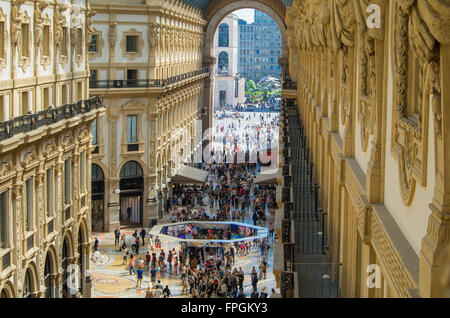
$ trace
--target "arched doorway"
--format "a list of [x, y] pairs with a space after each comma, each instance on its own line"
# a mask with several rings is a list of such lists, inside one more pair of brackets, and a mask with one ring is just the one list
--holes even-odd
[[78, 233], [77, 247], [78, 257], [77, 263], [79, 268], [79, 281], [78, 290], [82, 295], [83, 293], [83, 286], [84, 280], [82, 279], [84, 271], [85, 264], [84, 263], [84, 258], [85, 258], [83, 246], [84, 242], [83, 236], [84, 236], [83, 230], [84, 231], [82, 224], [81, 223]]
[[143, 192], [144, 188], [143, 171], [140, 165], [135, 161], [128, 161], [122, 168], [120, 172], [120, 219], [121, 225], [136, 226], [142, 226], [143, 214]]
[[96, 164], [92, 164], [91, 172], [92, 180], [92, 212], [91, 216], [92, 224], [92, 232], [100, 232], [104, 231], [104, 195], [105, 190], [104, 175], [103, 171], [100, 166]]
[[44, 269], [44, 277], [45, 295], [44, 293], [45, 298], [57, 298], [56, 294], [56, 290], [57, 286], [55, 284], [55, 280], [54, 278], [57, 273], [55, 263], [56, 265], [55, 257], [54, 253], [53, 253], [49, 250], [46, 255]]
[[70, 298], [70, 292], [68, 287], [69, 285], [68, 279], [69, 277], [68, 271], [73, 257], [73, 252], [71, 246], [71, 241], [68, 235], [66, 233], [62, 246], [62, 272], [63, 270], [62, 279], [62, 290], [63, 298]]
[[[229, 0], [221, 2], [211, 1], [206, 6], [203, 14], [206, 21], [208, 21], [205, 34], [205, 44], [203, 48], [203, 56], [204, 66], [209, 67], [211, 73], [215, 73], [215, 66], [219, 56], [214, 53], [216, 42], [213, 40], [217, 30], [220, 34], [220, 27], [225, 17], [237, 10], [242, 9], [249, 8], [258, 10], [266, 14], [275, 21], [280, 32], [282, 45], [281, 50], [281, 57], [278, 62], [281, 69], [281, 78], [289, 77], [288, 70], [289, 53], [288, 44], [287, 27], [284, 20], [286, 15], [286, 7], [291, 5], [279, 0], [248, 0], [244, 2], [239, 0]], [[202, 115], [203, 126], [202, 127], [203, 133], [208, 129], [213, 127], [213, 116], [214, 108], [220, 105], [219, 101], [224, 99], [224, 95], [220, 99], [220, 95], [216, 97], [217, 103], [214, 102], [215, 93], [225, 95], [219, 91], [223, 89], [215, 82], [214, 78], [207, 78], [205, 81], [205, 92], [203, 96], [204, 105], [210, 105]]]
[[13, 295], [15, 295], [13, 286], [8, 281], [3, 287], [0, 292], [0, 299], [5, 298], [12, 298], [16, 297]]
[[31, 268], [28, 268], [25, 273], [24, 277], [23, 286], [23, 290], [22, 292], [23, 298], [32, 298], [36, 290], [36, 287], [33, 280], [33, 274]]

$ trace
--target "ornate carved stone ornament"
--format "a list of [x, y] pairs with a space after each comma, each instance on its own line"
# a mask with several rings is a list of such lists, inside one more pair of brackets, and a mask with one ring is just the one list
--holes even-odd
[[65, 28], [67, 28], [67, 22], [66, 17], [61, 13], [68, 9], [68, 5], [59, 3], [56, 6], [54, 14], [55, 27], [54, 29], [55, 34], [54, 39], [56, 48], [59, 49], [59, 62], [64, 69], [67, 62], [67, 58], [68, 52], [67, 48], [68, 44], [68, 34], [65, 34]]
[[42, 152], [44, 157], [46, 158], [50, 157], [50, 156], [55, 154], [57, 150], [54, 141], [50, 141], [43, 145], [43, 150]]
[[340, 59], [340, 73], [341, 77], [340, 90], [341, 118], [341, 122], [345, 127], [345, 134], [344, 139], [350, 138], [352, 129], [351, 91], [351, 83], [350, 79], [352, 74], [350, 63], [352, 58], [349, 53], [349, 49], [354, 47], [356, 21], [353, 2], [348, 0], [337, 0], [332, 4], [331, 11], [331, 44], [333, 51], [338, 52]]
[[105, 43], [102, 37], [102, 31], [99, 31], [92, 27], [91, 40], [88, 45], [92, 42], [92, 37], [95, 36], [96, 36], [96, 42], [97, 48], [96, 46], [96, 51], [94, 52], [89, 51], [89, 58], [94, 59], [101, 57]]
[[3, 26], [3, 29], [0, 29], [0, 32], [2, 32], [1, 39], [2, 37], [2, 43], [0, 43], [0, 48], [1, 52], [0, 57], [0, 72], [3, 68], [7, 67], [6, 66], [8, 47], [8, 42], [9, 44], [8, 38], [7, 21], [7, 17], [6, 13], [4, 13], [2, 8], [0, 6], [0, 22]]
[[[440, 82], [438, 51], [438, 45], [427, 24], [422, 18], [423, 13], [415, 1], [396, 0], [394, 4], [394, 18], [392, 55], [394, 59], [393, 63], [394, 85], [394, 99], [392, 127], [392, 154], [398, 160], [401, 194], [404, 205], [410, 205], [414, 196], [416, 183], [426, 187], [426, 181], [428, 142], [428, 118], [430, 103], [430, 95], [433, 91], [440, 101], [439, 88], [436, 84]], [[430, 4], [441, 2], [438, 0], [427, 0]]]
[[108, 33], [109, 39], [109, 45], [113, 52], [117, 43], [117, 22], [112, 22], [109, 26], [109, 35]]
[[72, 135], [68, 134], [67, 134], [62, 137], [61, 144], [62, 148], [65, 150], [71, 145], [73, 145], [73, 139]]
[[24, 151], [22, 158], [21, 162], [20, 162], [22, 167], [24, 168], [28, 166], [34, 162], [37, 158], [36, 152], [33, 150], [29, 150], [25, 152]]
[[86, 46], [87, 48], [90, 44], [92, 40], [92, 35], [94, 31], [92, 20], [91, 18], [96, 14], [96, 11], [91, 9], [89, 5], [86, 11], [86, 18], [85, 22], [86, 28]]
[[70, 37], [71, 49], [74, 54], [74, 59], [78, 66], [80, 66], [83, 59], [83, 27], [81, 10], [82, 10], [79, 6], [73, 5], [71, 8], [71, 20]]
[[18, 51], [18, 66], [21, 67], [23, 72], [26, 72], [26, 69], [31, 66], [31, 59], [32, 41], [31, 22], [31, 18], [26, 11], [20, 13], [20, 25], [21, 23], [19, 35], [22, 38], [17, 41], [20, 43], [16, 43]]
[[[366, 23], [368, 16], [367, 9], [368, 5], [373, 3], [366, 0], [359, 0], [355, 2], [355, 12], [358, 30], [359, 50], [359, 87], [358, 102], [357, 106], [358, 116], [358, 120], [360, 124], [360, 131], [361, 147], [364, 152], [368, 150], [369, 137], [375, 133], [377, 119], [376, 114], [377, 101], [376, 100], [376, 82], [377, 76], [376, 72], [375, 45], [374, 36], [381, 40], [384, 38], [384, 29], [378, 29], [373, 32], [368, 28]], [[384, 25], [384, 19], [381, 24]]]
[[7, 176], [15, 172], [11, 160], [6, 160], [2, 159], [1, 161], [0, 159], [0, 178], [6, 177]]
[[157, 52], [159, 48], [159, 44], [160, 40], [159, 38], [160, 34], [160, 29], [159, 24], [155, 23], [151, 23], [149, 24], [148, 35], [148, 42], [151, 49], [153, 49], [153, 51]]
[[19, 37], [21, 33], [22, 14], [20, 12], [20, 6], [26, 1], [22, 0], [12, 0], [11, 3], [11, 42], [13, 47], [18, 44]]
[[[125, 57], [126, 57], [131, 60], [135, 60], [137, 58], [142, 56], [144, 44], [144, 41], [142, 37], [142, 32], [139, 32], [135, 29], [133, 28], [129, 30], [124, 32], [123, 33], [122, 39], [120, 44], [122, 49], [123, 55]], [[127, 52], [127, 36], [137, 36], [137, 52]]]
[[40, 53], [40, 62], [45, 71], [51, 62], [52, 35], [51, 28], [52, 22], [48, 15], [43, 13], [45, 9], [49, 4], [45, 1], [41, 1], [36, 3], [35, 10], [35, 39], [36, 47]]

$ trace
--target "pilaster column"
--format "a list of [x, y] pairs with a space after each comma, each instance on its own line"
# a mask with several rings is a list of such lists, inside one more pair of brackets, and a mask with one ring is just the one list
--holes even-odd
[[431, 96], [435, 132], [435, 168], [436, 176], [434, 194], [433, 200], [429, 206], [431, 213], [428, 222], [427, 233], [422, 242], [422, 247], [420, 255], [419, 282], [419, 292], [422, 297], [448, 297], [448, 275], [445, 275], [448, 265], [450, 242], [450, 168], [448, 163], [450, 160], [450, 152], [448, 148], [450, 144], [450, 130], [445, 128], [450, 125], [450, 90], [446, 88], [450, 80], [450, 44], [441, 44], [441, 52], [440, 71], [438, 65], [433, 65], [432, 70]]

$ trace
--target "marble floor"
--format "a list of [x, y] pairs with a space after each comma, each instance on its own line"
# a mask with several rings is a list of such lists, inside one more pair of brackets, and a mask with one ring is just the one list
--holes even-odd
[[[136, 275], [130, 275], [128, 265], [123, 263], [123, 258], [118, 246], [114, 246], [114, 233], [93, 233], [91, 237], [92, 242], [97, 237], [99, 241], [99, 250], [100, 254], [96, 257], [92, 257], [90, 264], [93, 280], [92, 298], [143, 298], [150, 283], [150, 279], [148, 271], [144, 271], [144, 278], [142, 284], [142, 288], [136, 288]], [[252, 289], [250, 275], [251, 270], [253, 265], [257, 270], [261, 259], [259, 252], [252, 252], [247, 256], [236, 256], [235, 265], [237, 268], [241, 267], [245, 273], [244, 290], [247, 297], [249, 297]], [[161, 273], [160, 281], [164, 286], [168, 285], [173, 297], [188, 297], [181, 294], [182, 289], [181, 282], [178, 276], [174, 274], [165, 273]], [[276, 288], [276, 282], [273, 273], [273, 254], [270, 250], [268, 258], [268, 263], [267, 278], [258, 282], [258, 291], [266, 291], [270, 296], [272, 288]], [[144, 259], [147, 252], [147, 247], [141, 247], [136, 259], [140, 258]], [[128, 229], [120, 231], [130, 237], [136, 229]]]

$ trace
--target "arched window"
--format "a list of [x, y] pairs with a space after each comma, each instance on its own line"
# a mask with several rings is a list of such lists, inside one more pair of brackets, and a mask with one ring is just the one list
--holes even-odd
[[92, 164], [92, 182], [97, 181], [103, 181], [104, 179], [104, 175], [102, 170], [98, 165], [94, 164]]
[[229, 47], [229, 26], [226, 24], [224, 23], [219, 26], [219, 47]]
[[48, 252], [45, 260], [44, 275], [44, 284], [46, 288], [45, 294], [45, 298], [51, 298], [52, 296], [51, 289], [53, 286], [52, 287], [51, 273], [52, 269], [50, 255]]
[[31, 284], [31, 278], [30, 269], [27, 269], [25, 276], [23, 287], [23, 298], [30, 298], [31, 296], [32, 289]]
[[218, 63], [219, 72], [228, 72], [229, 60], [229, 58], [228, 53], [223, 51], [219, 54]]
[[131, 162], [127, 162], [122, 168], [120, 172], [120, 178], [135, 178], [142, 177], [143, 175], [142, 169], [140, 165], [137, 162], [133, 161], [129, 161]]

